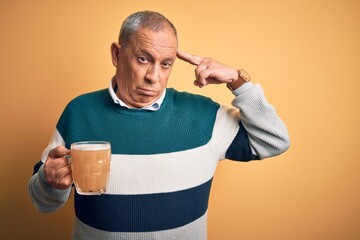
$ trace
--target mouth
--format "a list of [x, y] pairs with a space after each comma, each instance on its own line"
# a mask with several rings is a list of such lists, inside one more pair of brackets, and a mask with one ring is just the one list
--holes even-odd
[[138, 90], [139, 94], [147, 96], [156, 96], [158, 92], [158, 91], [150, 89], [142, 88], [138, 88]]

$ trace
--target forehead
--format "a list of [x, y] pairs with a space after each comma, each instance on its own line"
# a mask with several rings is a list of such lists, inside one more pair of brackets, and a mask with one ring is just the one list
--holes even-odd
[[166, 55], [166, 57], [171, 57], [176, 58], [176, 53], [178, 45], [176, 36], [172, 30], [168, 28], [165, 28], [159, 31], [154, 31], [147, 29], [141, 28], [132, 36], [131, 41], [131, 48], [135, 51], [146, 51], [151, 53], [155, 55]]

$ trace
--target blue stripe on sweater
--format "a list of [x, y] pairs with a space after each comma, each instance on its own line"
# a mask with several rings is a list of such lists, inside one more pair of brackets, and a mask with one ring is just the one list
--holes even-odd
[[33, 174], [33, 175], [37, 173], [40, 168], [44, 163], [41, 161], [40, 161], [34, 165]]
[[[241, 126], [240, 127], [238, 132], [232, 143], [228, 149], [225, 156], [227, 159], [247, 162], [245, 161], [257, 160], [260, 158], [252, 153], [248, 137], [247, 132], [240, 120], [239, 125]], [[241, 143], [243, 144], [238, 144]]]
[[107, 231], [116, 232], [142, 232], [166, 230], [182, 226], [192, 222], [202, 216], [207, 211], [209, 195], [212, 179], [205, 183], [196, 187], [180, 191], [167, 193], [134, 195], [114, 195], [86, 196], [75, 193], [75, 202], [76, 216], [84, 223], [95, 228]]

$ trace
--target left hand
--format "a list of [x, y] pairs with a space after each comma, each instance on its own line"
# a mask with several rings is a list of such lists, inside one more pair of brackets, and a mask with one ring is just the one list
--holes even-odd
[[50, 151], [48, 155], [47, 159], [44, 165], [44, 173], [47, 181], [52, 187], [57, 189], [64, 190], [72, 186], [73, 181], [71, 172], [71, 168], [68, 160], [63, 157], [70, 154], [70, 150], [65, 148], [64, 146], [58, 146]]
[[190, 54], [182, 51], [178, 49], [177, 52], [177, 57], [182, 60], [196, 66], [195, 71], [195, 78], [194, 85], [199, 86], [200, 88], [209, 84], [213, 84], [230, 83], [234, 82], [239, 79], [238, 71], [215, 60], [210, 58], [206, 58]]

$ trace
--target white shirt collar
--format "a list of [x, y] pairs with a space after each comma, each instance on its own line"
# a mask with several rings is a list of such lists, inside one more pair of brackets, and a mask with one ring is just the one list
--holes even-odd
[[[114, 90], [114, 86], [116, 86], [115, 77], [113, 77], [110, 82], [109, 89], [109, 93], [111, 96], [114, 102], [114, 103], [119, 104], [119, 105], [130, 109], [132, 107], [130, 107], [124, 103], [121, 99], [119, 99]], [[141, 108], [142, 109], [153, 111], [158, 111], [156, 110], [160, 109], [162, 103], [165, 97], [166, 93], [166, 88], [165, 88], [162, 94], [156, 101], [149, 105]]]

